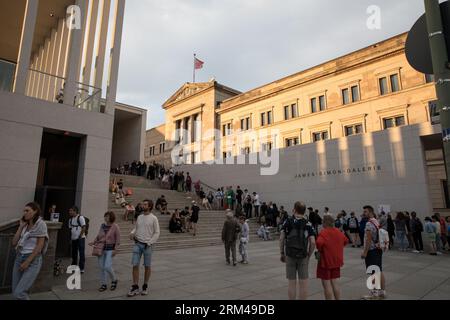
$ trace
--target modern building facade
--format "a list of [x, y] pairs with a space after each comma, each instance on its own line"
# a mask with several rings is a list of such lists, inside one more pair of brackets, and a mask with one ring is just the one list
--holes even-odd
[[[402, 182], [391, 194], [395, 194], [394, 198], [384, 197], [397, 210], [404, 209], [428, 212], [434, 209], [446, 209], [445, 171], [440, 140], [440, 126], [436, 122], [438, 115], [435, 102], [436, 96], [433, 77], [419, 73], [410, 67], [405, 56], [406, 34], [402, 34], [376, 44], [241, 94], [235, 95], [223, 101], [216, 109], [216, 128], [220, 128], [220, 137], [215, 140], [213, 153], [202, 145], [202, 158], [195, 162], [199, 165], [184, 167], [183, 171], [190, 171], [210, 186], [235, 185], [239, 184], [267, 195], [266, 200], [284, 201], [297, 198], [295, 194], [301, 192], [305, 193], [304, 199], [316, 205], [335, 205], [334, 210], [359, 208], [364, 199], [375, 205], [382, 204], [383, 192], [373, 192], [372, 186], [389, 185], [387, 177], [397, 177], [391, 183]], [[262, 153], [275, 153], [279, 154], [279, 172], [270, 178], [254, 173], [250, 166], [210, 166], [200, 165], [202, 161], [237, 162], [237, 158], [250, 161]], [[341, 194], [356, 187], [361, 201], [352, 202]], [[359, 175], [358, 169], [371, 169], [368, 181], [353, 174], [353, 168]], [[291, 182], [304, 175], [312, 180], [304, 186]], [[173, 134], [175, 127], [166, 122], [166, 140]], [[335, 194], [328, 197], [318, 190], [327, 190]], [[407, 201], [413, 195], [422, 204]], [[331, 171], [330, 175], [324, 180], [320, 173]], [[208, 130], [213, 126], [202, 123], [202, 130]], [[376, 144], [390, 154], [380, 154]], [[361, 188], [362, 181], [370, 182], [365, 190]], [[410, 166], [419, 155], [418, 167]], [[338, 173], [351, 169], [351, 174]], [[257, 172], [261, 165], [252, 165]], [[406, 149], [412, 143], [416, 149]], [[316, 175], [322, 177], [315, 182]]]
[[[111, 164], [121, 161], [120, 154], [127, 154], [132, 158], [143, 160], [144, 138], [146, 110], [116, 103], [116, 96], [125, 4], [125, 0], [19, 0], [0, 2], [0, 151], [0, 226], [21, 217], [24, 204], [33, 201], [39, 202], [45, 213], [52, 204], [56, 204], [63, 223], [67, 221], [68, 208], [76, 204], [83, 214], [90, 219], [90, 229], [95, 230], [99, 227], [108, 208], [108, 189]], [[60, 230], [59, 254], [66, 255], [68, 248], [68, 228]], [[134, 140], [131, 145], [127, 139]]]

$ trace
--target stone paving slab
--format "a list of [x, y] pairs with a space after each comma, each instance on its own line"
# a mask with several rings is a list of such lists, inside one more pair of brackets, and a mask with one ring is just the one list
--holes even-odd
[[[250, 264], [233, 267], [225, 264], [223, 246], [217, 246], [161, 251], [155, 251], [152, 258], [153, 264], [148, 296], [139, 296], [130, 299], [143, 300], [195, 300], [199, 299], [212, 300], [220, 299], [229, 300], [287, 300], [287, 282], [285, 274], [285, 265], [279, 261], [278, 241], [260, 242], [254, 241], [249, 244]], [[425, 254], [416, 254], [408, 252], [394, 251], [389, 252], [383, 257], [385, 274], [387, 281], [388, 300], [450, 299], [450, 254], [435, 257]], [[67, 278], [64, 275], [55, 279], [52, 292], [31, 294], [33, 300], [110, 300], [127, 299], [126, 294], [131, 284], [131, 254], [119, 254], [114, 261], [114, 267], [119, 280], [119, 285], [116, 291], [97, 292], [99, 273], [96, 258], [91, 257], [87, 259], [86, 272], [82, 277], [82, 291], [69, 291], [65, 284]], [[342, 299], [358, 299], [367, 294], [365, 268], [364, 261], [360, 259], [361, 249], [348, 247], [345, 251], [345, 265], [341, 271], [341, 277]], [[321, 280], [316, 279], [317, 260], [311, 259], [309, 267], [309, 300], [323, 300]], [[10, 295], [0, 296], [0, 300], [11, 299]], [[143, 270], [140, 275], [142, 285]]]

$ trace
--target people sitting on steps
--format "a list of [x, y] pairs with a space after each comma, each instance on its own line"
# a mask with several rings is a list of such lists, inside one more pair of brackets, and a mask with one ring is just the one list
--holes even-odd
[[182, 233], [184, 232], [182, 228], [182, 222], [179, 213], [178, 209], [177, 208], [172, 215], [170, 220], [169, 223], [169, 229], [170, 233]]
[[159, 210], [162, 215], [167, 214], [169, 215], [170, 214], [167, 210], [167, 206], [168, 206], [167, 200], [166, 200], [164, 195], [161, 195], [161, 197], [157, 199], [155, 207], [158, 211]]

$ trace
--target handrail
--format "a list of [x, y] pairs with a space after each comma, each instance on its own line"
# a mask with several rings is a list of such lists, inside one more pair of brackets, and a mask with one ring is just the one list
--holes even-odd
[[0, 224], [0, 232], [13, 228], [19, 225], [19, 223], [20, 219], [14, 219], [9, 221], [1, 223]]
[[215, 187], [209, 186], [209, 185], [205, 183], [200, 180], [200, 185], [205, 187], [210, 190], [207, 191], [210, 191], [217, 192], [217, 189], [219, 188], [213, 188]]
[[[92, 100], [99, 94], [101, 94], [101, 89], [96, 88], [94, 87], [92, 88], [95, 88], [97, 90], [97, 91], [93, 93], [94, 94], [88, 96], [87, 98], [75, 105], [75, 107], [79, 107], [80, 106], [86, 102], [90, 100]], [[84, 90], [88, 92], [90, 91], [86, 90]]]
[[30, 68], [29, 71], [31, 71], [43, 74], [44, 75], [45, 75], [59, 79], [64, 80], [66, 80], [66, 78], [59, 76], [55, 75], [42, 71]]

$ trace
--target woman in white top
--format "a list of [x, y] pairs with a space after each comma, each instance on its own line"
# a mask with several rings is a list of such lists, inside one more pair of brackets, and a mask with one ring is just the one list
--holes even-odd
[[12, 281], [12, 289], [14, 297], [19, 300], [29, 300], [28, 290], [31, 288], [39, 273], [42, 265], [42, 256], [46, 253], [48, 245], [48, 236], [46, 223], [40, 217], [41, 210], [37, 203], [28, 203], [24, 209], [24, 215], [20, 221], [20, 225], [12, 241], [12, 245], [16, 247], [16, 257], [13, 270]]

